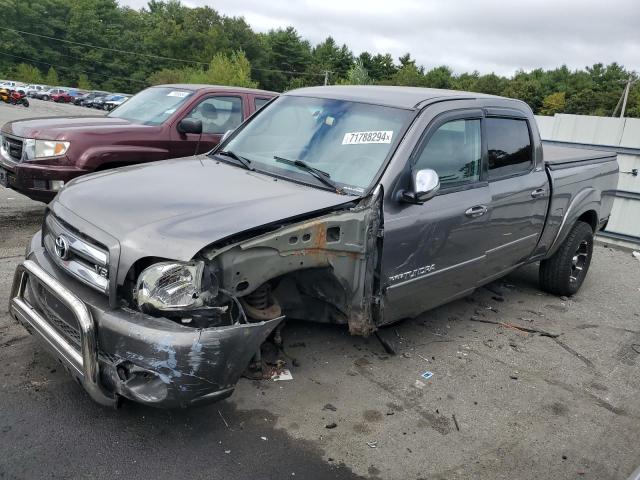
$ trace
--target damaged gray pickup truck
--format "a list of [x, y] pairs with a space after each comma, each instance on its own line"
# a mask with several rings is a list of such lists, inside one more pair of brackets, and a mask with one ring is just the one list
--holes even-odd
[[524, 264], [540, 261], [540, 287], [557, 295], [572, 295], [579, 289], [590, 265], [594, 234], [609, 218], [618, 169], [615, 154], [543, 146], [530, 108], [521, 101], [466, 92], [394, 87], [317, 87], [292, 91], [277, 98], [234, 131], [209, 154], [106, 171], [78, 178], [62, 190], [47, 208], [41, 232], [37, 232], [16, 272], [10, 302], [11, 315], [40, 337], [97, 403], [115, 406], [121, 398], [161, 407], [182, 407], [227, 397], [258, 350], [284, 318], [345, 324], [352, 334], [366, 335], [381, 327], [461, 297]]

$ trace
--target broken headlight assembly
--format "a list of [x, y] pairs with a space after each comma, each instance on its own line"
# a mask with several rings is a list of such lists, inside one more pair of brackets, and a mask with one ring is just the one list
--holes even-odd
[[234, 324], [241, 322], [246, 323], [247, 319], [240, 303], [237, 298], [219, 287], [218, 280], [214, 272], [205, 262], [199, 260], [188, 262], [169, 261], [156, 263], [144, 269], [139, 275], [133, 291], [133, 298], [140, 312], [152, 315], [165, 317], [195, 328], [203, 328]]
[[202, 261], [186, 262], [163, 262], [157, 263], [143, 270], [138, 277], [134, 294], [138, 308], [141, 312], [153, 314], [159, 312], [166, 314], [191, 312], [207, 307], [218, 294], [217, 282], [215, 277]]

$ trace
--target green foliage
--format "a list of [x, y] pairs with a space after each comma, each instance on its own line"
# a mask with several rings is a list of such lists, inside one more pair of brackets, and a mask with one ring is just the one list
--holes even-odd
[[86, 90], [90, 90], [91, 88], [91, 84], [88, 79], [87, 75], [83, 73], [79, 75], [77, 85], [79, 89]]
[[552, 116], [556, 113], [560, 113], [564, 111], [566, 104], [566, 92], [557, 92], [547, 96], [543, 99], [543, 103], [539, 113], [542, 115], [548, 115]]
[[369, 75], [367, 70], [364, 66], [362, 60], [358, 59], [350, 69], [347, 73], [346, 79], [341, 80], [340, 83], [346, 85], [369, 85], [373, 83], [373, 82]]
[[417, 67], [413, 61], [406, 61], [402, 67], [393, 75], [391, 84], [402, 86], [424, 86], [425, 81], [423, 72]]
[[28, 65], [24, 63], [21, 63], [16, 66], [11, 75], [13, 79], [26, 83], [42, 83], [42, 74], [39, 69], [31, 65]]
[[[179, 0], [150, 0], [145, 8], [137, 10], [125, 6], [117, 0], [7, 0], [9, 4], [3, 11], [2, 23], [4, 27], [33, 32], [41, 37], [0, 30], [0, 49], [23, 59], [0, 55], [0, 76], [28, 82], [42, 82], [133, 93], [151, 84], [190, 82], [254, 86], [276, 91], [323, 84], [326, 71], [331, 84], [377, 84], [447, 88], [519, 98], [528, 103], [536, 113], [549, 114], [560, 112], [611, 116], [622, 94], [627, 78], [637, 78], [637, 74], [615, 63], [605, 65], [600, 63], [575, 71], [563, 65], [549, 70], [520, 71], [509, 77], [494, 74], [454, 72], [446, 65], [424, 68], [408, 52], [397, 59], [387, 53], [361, 52], [356, 56], [347, 45], [340, 45], [330, 36], [313, 46], [292, 27], [274, 29], [266, 33], [255, 33], [243, 18], [225, 16], [208, 6], [191, 8]], [[626, 115], [640, 117], [640, 81], [631, 88]], [[47, 37], [68, 41], [62, 43]]]
[[148, 79], [150, 84], [181, 83], [196, 83], [218, 85], [225, 85], [252, 88], [256, 88], [258, 83], [251, 79], [251, 65], [243, 52], [234, 52], [229, 56], [219, 53], [214, 56], [206, 70], [188, 67], [181, 69], [164, 69], [154, 73]]
[[54, 67], [50, 67], [48, 71], [44, 80], [45, 84], [51, 86], [57, 86], [59, 83], [58, 75]]

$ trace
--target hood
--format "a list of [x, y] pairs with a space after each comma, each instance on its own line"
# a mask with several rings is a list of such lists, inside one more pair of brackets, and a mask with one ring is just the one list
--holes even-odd
[[96, 134], [107, 133], [111, 134], [119, 131], [129, 132], [133, 129], [147, 129], [158, 128], [145, 125], [133, 124], [125, 119], [100, 116], [83, 116], [79, 117], [56, 117], [36, 118], [25, 120], [19, 120], [7, 123], [2, 128], [3, 132], [24, 138], [34, 138], [56, 140], [70, 140], [78, 133], [82, 134], [89, 133]]
[[50, 205], [52, 210], [77, 228], [83, 228], [74, 221], [77, 217], [88, 224], [113, 238], [120, 244], [120, 261], [119, 278], [139, 258], [151, 256], [188, 261], [205, 246], [238, 233], [275, 222], [352, 202], [356, 198], [279, 179], [220, 162], [206, 156], [199, 156], [162, 161], [96, 173], [77, 178], [59, 193]]

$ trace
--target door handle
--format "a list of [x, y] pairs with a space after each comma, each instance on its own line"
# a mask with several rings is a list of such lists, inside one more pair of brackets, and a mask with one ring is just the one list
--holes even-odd
[[470, 208], [465, 211], [465, 215], [472, 218], [479, 217], [485, 214], [488, 210], [486, 206], [482, 205], [478, 205]]
[[546, 193], [546, 191], [542, 188], [538, 188], [540, 189], [537, 189], [532, 192], [531, 193], [531, 197], [536, 198], [544, 196]]

